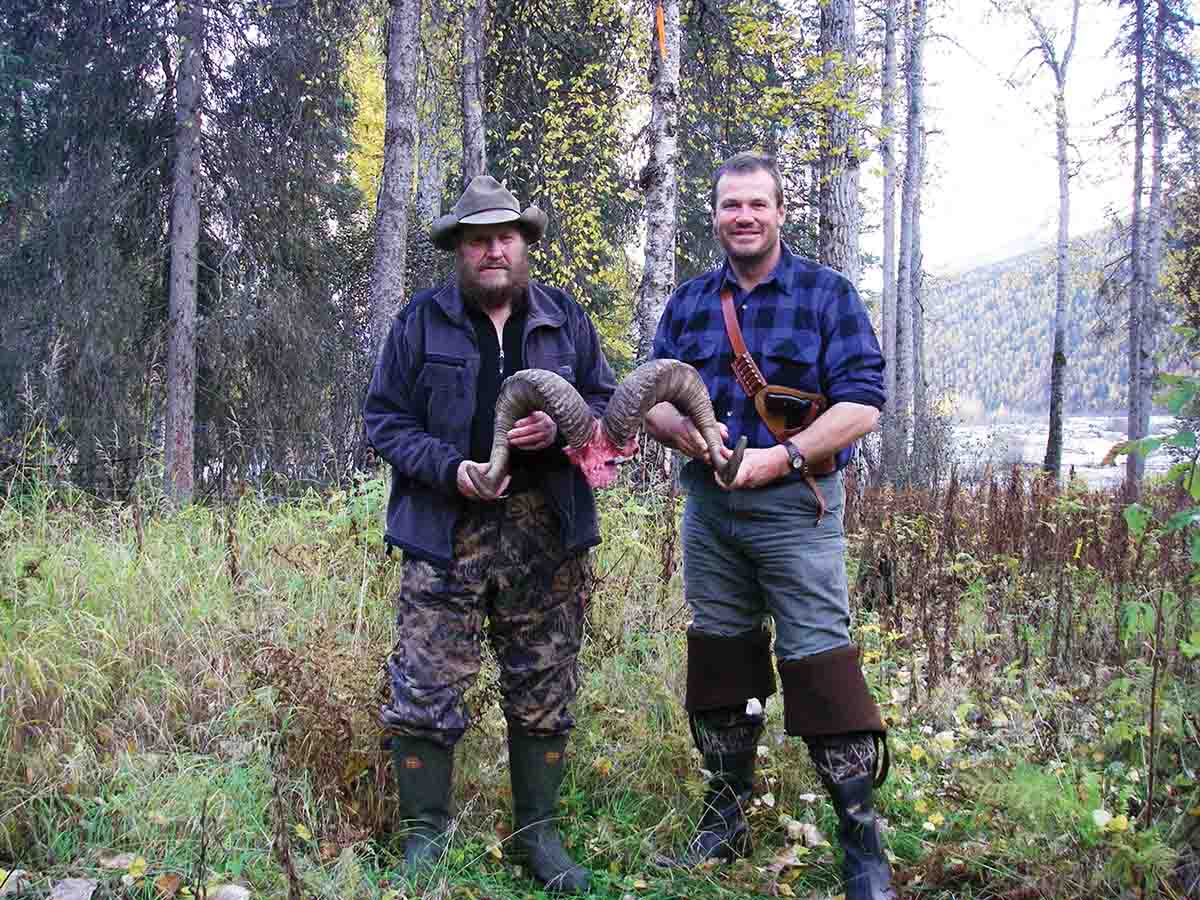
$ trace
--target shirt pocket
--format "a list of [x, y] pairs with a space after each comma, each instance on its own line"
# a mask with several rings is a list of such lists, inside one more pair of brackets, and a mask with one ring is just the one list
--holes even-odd
[[717, 366], [724, 342], [718, 336], [710, 334], [685, 335], [679, 342], [677, 358], [681, 361], [689, 364], [702, 373], [706, 372], [715, 375]]
[[814, 393], [822, 392], [822, 380], [819, 363], [819, 343], [815, 338], [808, 340], [809, 335], [800, 334], [773, 337], [764, 342], [761, 364], [765, 380], [770, 384], [775, 384]]

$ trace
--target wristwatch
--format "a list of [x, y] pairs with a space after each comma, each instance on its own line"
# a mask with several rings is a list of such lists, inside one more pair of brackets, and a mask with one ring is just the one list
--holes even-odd
[[789, 439], [782, 442], [789, 457], [789, 464], [792, 470], [803, 474], [806, 470], [806, 458]]

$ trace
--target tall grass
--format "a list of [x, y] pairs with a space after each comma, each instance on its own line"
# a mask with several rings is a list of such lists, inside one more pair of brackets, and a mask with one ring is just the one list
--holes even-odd
[[[403, 562], [382, 555], [383, 475], [280, 503], [248, 493], [226, 504], [169, 511], [144, 486], [124, 505], [98, 502], [41, 477], [25, 477], [0, 504], [0, 865], [29, 869], [46, 883], [65, 874], [98, 876], [131, 896], [150, 896], [153, 876], [176, 871], [197, 888], [215, 879], [245, 883], [265, 897], [289, 891], [283, 849], [305, 894], [327, 897], [410, 895], [526, 897], [533, 885], [505, 856], [510, 798], [494, 667], [487, 666], [471, 696], [477, 720], [458, 753], [456, 838], [433, 879], [416, 887], [399, 879], [388, 763], [374, 719], [383, 687], [380, 666], [393, 642], [392, 602]], [[1006, 472], [971, 488], [953, 483], [940, 494], [853, 491], [847, 518], [855, 577], [854, 637], [865, 648], [868, 677], [893, 728], [894, 775], [879, 796], [899, 877], [930, 896], [1113, 896], [1134, 883], [1165, 892], [1195, 797], [1196, 666], [1184, 653], [1195, 619], [1188, 559], [1177, 548], [1129, 538], [1115, 497], [1073, 489], [1061, 493]], [[678, 848], [690, 829], [704, 784], [680, 703], [686, 666], [678, 525], [682, 502], [652, 459], [601, 498], [603, 544], [594, 555], [596, 581], [582, 660], [584, 673], [563, 807], [567, 843], [596, 872], [596, 896], [703, 897], [836, 891], [836, 849], [795, 845], [786, 824], [797, 819], [832, 835], [836, 825], [801, 745], [782, 736], [780, 703], [771, 702], [752, 817], [759, 848], [751, 861], [720, 871], [665, 875], [648, 868], [653, 850]], [[1169, 675], [1162, 689], [1166, 751], [1155, 758], [1163, 776], [1156, 824], [1122, 831], [1095, 825], [1094, 810], [1135, 819], [1146, 777], [1145, 712], [1153, 641], [1138, 616], [1147, 591], [1169, 590]], [[121, 888], [100, 857], [117, 850], [140, 854], [151, 866], [143, 887]], [[1152, 500], [1167, 509], [1178, 500], [1164, 490]]]

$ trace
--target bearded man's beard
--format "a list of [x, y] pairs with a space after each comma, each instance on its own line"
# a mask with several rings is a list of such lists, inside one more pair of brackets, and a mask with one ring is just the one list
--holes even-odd
[[499, 308], [511, 302], [514, 309], [520, 309], [526, 301], [529, 278], [528, 256], [521, 254], [512, 261], [508, 270], [509, 278], [506, 284], [494, 287], [482, 284], [477, 270], [465, 262], [460, 255], [456, 260], [456, 270], [460, 291], [466, 303], [485, 311]]

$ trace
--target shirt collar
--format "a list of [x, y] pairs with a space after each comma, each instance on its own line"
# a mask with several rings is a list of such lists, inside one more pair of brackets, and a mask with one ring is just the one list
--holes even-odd
[[[791, 287], [794, 276], [795, 258], [785, 243], [780, 242], [780, 258], [766, 279], [757, 286], [755, 290], [764, 287], [773, 286], [778, 292], [787, 292]], [[726, 256], [721, 266], [718, 290], [728, 285], [735, 294], [740, 292], [741, 288]]]

